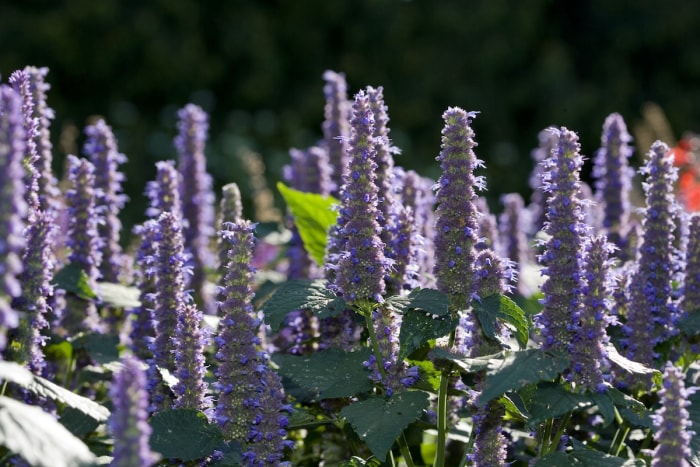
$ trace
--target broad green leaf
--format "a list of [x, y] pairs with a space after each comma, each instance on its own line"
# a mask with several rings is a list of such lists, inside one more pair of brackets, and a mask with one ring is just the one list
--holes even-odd
[[441, 377], [441, 372], [435, 368], [435, 366], [433, 362], [429, 360], [406, 360], [406, 363], [410, 366], [415, 366], [419, 367], [419, 379], [413, 387], [415, 389], [421, 389], [433, 392], [437, 392], [440, 385]]
[[152, 428], [151, 440], [151, 448], [167, 459], [178, 459], [184, 461], [191, 461], [207, 456], [224, 441], [223, 432], [215, 425], [209, 423], [205, 415], [199, 411], [192, 409], [172, 409], [155, 413], [148, 421]]
[[72, 293], [81, 298], [88, 300], [96, 299], [98, 296], [95, 291], [91, 288], [87, 274], [82, 269], [79, 265], [72, 263], [65, 266], [54, 275], [54, 282], [57, 288], [63, 289], [67, 292]]
[[138, 288], [125, 286], [120, 284], [104, 282], [98, 282], [96, 285], [97, 292], [102, 303], [110, 305], [115, 307], [129, 309], [138, 307], [141, 305], [140, 300], [140, 292]]
[[524, 407], [515, 403], [517, 402], [513, 400], [518, 396], [515, 392], [510, 395], [505, 395], [498, 399], [499, 403], [503, 405], [506, 411], [506, 419], [512, 419], [517, 420], [521, 422], [527, 422], [528, 418], [528, 414], [524, 411]]
[[569, 366], [569, 359], [553, 355], [538, 349], [529, 349], [522, 351], [506, 351], [501, 353], [502, 358], [489, 359], [486, 377], [482, 392], [477, 401], [477, 406], [483, 406], [491, 400], [511, 390], [516, 390], [529, 384], [552, 379]]
[[621, 416], [626, 420], [633, 425], [640, 426], [647, 428], [651, 428], [653, 425], [649, 412], [643, 403], [620, 391], [614, 388], [608, 388], [605, 394], [608, 395], [618, 409]]
[[76, 436], [81, 437], [96, 430], [100, 423], [100, 422], [91, 417], [88, 416], [81, 411], [67, 406], [63, 411], [59, 420], [60, 423]]
[[679, 321], [678, 328], [687, 336], [694, 336], [700, 333], [700, 310], [696, 310], [693, 312], [688, 313]]
[[609, 343], [606, 347], [607, 356], [609, 361], [621, 369], [630, 374], [637, 375], [644, 375], [649, 377], [657, 386], [661, 387], [661, 372], [658, 370], [650, 368], [640, 363], [628, 359], [619, 353], [612, 343]]
[[550, 383], [542, 383], [537, 389], [535, 393], [529, 409], [531, 414], [529, 424], [533, 427], [549, 418], [557, 418], [571, 411], [575, 411], [592, 405], [593, 401], [587, 395], [571, 393], [558, 384]]
[[389, 297], [385, 303], [394, 311], [398, 313], [404, 313], [409, 309], [421, 310], [429, 314], [440, 316], [448, 315], [449, 309], [449, 301], [447, 297], [444, 293], [434, 289], [421, 289], [417, 288], [412, 290], [406, 295]]
[[25, 368], [13, 362], [8, 362], [0, 361], [0, 380], [11, 382], [25, 388], [36, 395], [50, 399], [64, 404], [77, 410], [99, 422], [103, 422], [107, 420], [110, 414], [109, 410], [89, 399], [74, 393], [43, 378], [33, 374]]
[[313, 193], [307, 193], [292, 189], [278, 181], [277, 187], [284, 199], [294, 219], [294, 223], [304, 244], [306, 250], [319, 266], [323, 264], [325, 255], [329, 228], [337, 223], [337, 212], [333, 207], [339, 204], [338, 200], [330, 196], [324, 196]]
[[36, 407], [28, 405], [4, 396], [0, 396], [0, 445], [4, 446], [10, 451], [20, 455], [31, 465], [37, 467], [69, 467], [92, 466], [96, 461], [96, 457], [83, 442], [72, 434], [51, 415]]
[[279, 286], [269, 299], [263, 303], [261, 308], [265, 316], [265, 320], [273, 332], [277, 331], [283, 323], [287, 315], [292, 311], [302, 309], [309, 309], [315, 312], [321, 318], [334, 316], [342, 312], [345, 307], [343, 300], [335, 295], [327, 288], [324, 280], [295, 280], [286, 282]]
[[459, 321], [458, 317], [447, 314], [439, 317], [434, 317], [418, 309], [408, 309], [403, 316], [399, 337], [400, 347], [398, 359], [402, 360], [424, 344], [430, 340], [439, 338], [448, 334], [457, 327]]
[[242, 462], [241, 447], [240, 443], [235, 441], [225, 442], [216, 448], [217, 451], [221, 452], [221, 457], [217, 457], [217, 460], [211, 461], [207, 464], [208, 466], [227, 467], [240, 467]]
[[547, 455], [537, 461], [533, 467], [559, 467], [566, 466], [589, 467], [643, 467], [645, 464], [643, 460], [626, 459], [614, 456], [592, 449], [581, 448], [572, 450], [565, 452], [554, 452]]
[[690, 444], [690, 448], [691, 452], [689, 460], [695, 465], [700, 465], [700, 435], [697, 434], [700, 423], [700, 393], [696, 392], [688, 397], [690, 404], [687, 408], [689, 414], [689, 418], [692, 424], [691, 427], [697, 427], [692, 430], [696, 431], [696, 434], [691, 437]]
[[479, 300], [475, 300], [471, 303], [481, 325], [481, 327], [486, 337], [497, 340], [496, 329], [496, 320], [501, 320], [513, 326], [516, 332], [516, 336], [521, 348], [525, 348], [527, 344], [529, 333], [529, 328], [528, 321], [523, 310], [511, 299], [506, 296], [498, 294], [494, 294]]
[[75, 350], [84, 349], [93, 360], [99, 364], [104, 365], [119, 360], [119, 339], [118, 335], [89, 333], [82, 335], [73, 341], [73, 347]]
[[419, 418], [424, 410], [429, 406], [428, 394], [421, 391], [399, 392], [387, 398], [376, 397], [354, 403], [341, 409], [341, 416], [347, 419], [357, 434], [367, 445], [372, 452], [379, 460], [384, 461], [395, 440], [409, 424]]
[[364, 349], [354, 352], [348, 352], [338, 349], [328, 349], [305, 356], [284, 355], [280, 354], [273, 356], [273, 361], [280, 367], [278, 371], [280, 375], [288, 379], [314, 395], [318, 399], [325, 399], [347, 397], [367, 392], [372, 388], [368, 370], [363, 366], [363, 362], [368, 360], [370, 355], [369, 349]]
[[615, 418], [615, 409], [613, 401], [607, 391], [603, 393], [595, 392], [590, 394], [591, 398], [598, 408], [598, 410], [603, 419], [603, 423], [602, 428], [607, 427]]
[[461, 357], [441, 348], [436, 348], [432, 351], [436, 360], [448, 360], [455, 364], [462, 373], [469, 374], [475, 373], [487, 369], [491, 360], [501, 360], [505, 358], [505, 352], [479, 357], [471, 358]]

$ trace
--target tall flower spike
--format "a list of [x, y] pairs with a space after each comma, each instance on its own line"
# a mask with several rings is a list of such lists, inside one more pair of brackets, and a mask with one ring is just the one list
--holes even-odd
[[528, 233], [533, 235], [542, 229], [546, 220], [546, 193], [543, 189], [543, 183], [544, 167], [542, 162], [549, 158], [556, 145], [556, 135], [549, 130], [551, 129], [544, 129], [538, 135], [539, 145], [531, 152], [531, 156], [535, 164], [530, 176], [529, 183], [530, 188], [533, 190], [528, 208], [531, 225], [529, 226]]
[[27, 213], [25, 198], [24, 172], [22, 163], [26, 150], [25, 128], [22, 110], [22, 100], [20, 95], [7, 85], [0, 85], [0, 240], [0, 274], [2, 287], [0, 289], [0, 352], [5, 349], [6, 341], [5, 330], [18, 326], [18, 315], [11, 305], [12, 299], [21, 295], [21, 286], [16, 277], [23, 272], [21, 256], [25, 247], [24, 224]]
[[647, 177], [643, 185], [646, 197], [646, 206], [642, 223], [642, 237], [635, 269], [628, 292], [627, 322], [623, 328], [627, 337], [626, 343], [627, 357], [644, 364], [652, 364], [656, 356], [653, 346], [678, 332], [676, 325], [678, 317], [677, 305], [671, 296], [672, 286], [672, 277], [674, 273], [676, 252], [673, 246], [676, 210], [676, 200], [674, 196], [674, 183], [677, 178], [677, 170], [673, 165], [672, 157], [666, 157], [669, 149], [665, 143], [658, 141], [652, 145], [645, 165], [639, 171]]
[[479, 213], [479, 220], [478, 241], [475, 246], [477, 251], [481, 251], [487, 249], [495, 249], [499, 241], [498, 230], [498, 223], [495, 215], [491, 213], [487, 201], [485, 197], [480, 196], [476, 200], [475, 204]]
[[39, 189], [38, 180], [40, 175], [35, 165], [39, 159], [37, 148], [36, 140], [39, 134], [39, 119], [35, 117], [35, 107], [28, 74], [24, 70], [13, 72], [8, 81], [15, 90], [22, 98], [22, 110], [24, 118], [25, 138], [25, 154], [26, 158], [24, 162], [25, 176], [25, 196], [28, 206], [28, 219], [30, 223], [40, 208], [38, 194]]
[[213, 310], [214, 305], [206, 289], [206, 279], [205, 268], [214, 266], [215, 258], [209, 247], [209, 242], [214, 233], [214, 208], [215, 198], [212, 188], [212, 180], [206, 169], [205, 147], [208, 129], [208, 116], [201, 108], [193, 104], [189, 104], [178, 111], [178, 134], [174, 142], [179, 157], [178, 168], [181, 175], [181, 186], [180, 191], [182, 206], [185, 250], [191, 255], [190, 259], [193, 271], [189, 286], [193, 291], [195, 302], [208, 311]]
[[347, 303], [367, 300], [382, 303], [385, 290], [384, 276], [389, 265], [384, 255], [384, 245], [380, 239], [381, 228], [377, 220], [378, 189], [375, 183], [377, 165], [374, 159], [376, 154], [374, 139], [374, 119], [368, 96], [364, 91], [360, 91], [355, 97], [351, 122], [351, 136], [348, 142], [349, 167], [343, 178], [344, 182], [339, 213], [344, 220], [340, 233], [343, 245], [337, 264], [335, 285]]
[[543, 348], [567, 352], [573, 337], [573, 331], [578, 327], [581, 308], [581, 294], [583, 286], [583, 264], [584, 244], [588, 229], [584, 222], [583, 202], [580, 198], [580, 186], [579, 175], [583, 162], [577, 135], [565, 128], [557, 129], [551, 128], [552, 134], [556, 136], [556, 142], [550, 158], [544, 160], [543, 188], [548, 195], [546, 209], [547, 221], [544, 226], [544, 231], [550, 236], [544, 245], [544, 252], [537, 258], [544, 267], [542, 273], [547, 277], [541, 289], [544, 295], [542, 312], [537, 316], [539, 324], [542, 328]]
[[149, 217], [156, 219], [164, 212], [170, 212], [181, 218], [182, 213], [182, 207], [179, 190], [180, 182], [180, 175], [175, 166], [174, 161], [158, 161], [156, 164], [156, 176], [155, 180], [148, 182], [146, 186], [146, 194], [150, 202], [146, 212]]
[[[65, 194], [68, 207], [68, 217], [69, 221], [67, 242], [70, 249], [69, 262], [81, 268], [86, 274], [89, 284], [94, 288], [96, 282], [99, 278], [99, 270], [102, 259], [102, 241], [98, 232], [98, 227], [102, 220], [101, 215], [95, 208], [96, 199], [94, 186], [95, 182], [95, 166], [89, 161], [69, 154], [68, 159], [70, 188]], [[69, 336], [82, 331], [94, 331], [101, 332], [103, 327], [97, 312], [96, 306], [93, 301], [87, 301], [72, 294], [66, 294], [66, 306], [61, 319], [61, 324]]]
[[323, 90], [325, 98], [324, 121], [322, 125], [323, 135], [323, 146], [327, 152], [332, 171], [331, 175], [333, 186], [330, 193], [337, 196], [343, 183], [343, 175], [348, 162], [347, 147], [347, 139], [350, 135], [350, 125], [348, 120], [350, 115], [350, 103], [347, 97], [347, 85], [344, 74], [328, 70], [323, 73], [323, 79], [325, 83]]
[[136, 262], [137, 266], [136, 275], [137, 286], [140, 293], [139, 299], [141, 303], [140, 307], [130, 310], [130, 313], [133, 317], [131, 324], [130, 339], [130, 346], [133, 353], [143, 361], [148, 361], [153, 355], [151, 350], [155, 333], [153, 313], [156, 307], [154, 299], [156, 290], [155, 279], [155, 264], [157, 252], [156, 240], [158, 229], [158, 221], [151, 219], [133, 228], [133, 233], [141, 239], [136, 255]]
[[610, 255], [614, 252], [615, 248], [604, 236], [597, 236], [587, 246], [587, 257], [585, 263], [585, 276], [586, 284], [583, 290], [583, 305], [579, 327], [574, 338], [571, 356], [573, 362], [572, 373], [573, 381], [584, 388], [596, 392], [603, 392], [606, 388], [605, 381], [609, 380], [609, 362], [605, 348], [609, 340], [605, 330], [611, 324], [610, 313], [614, 288], [614, 279], [611, 274], [614, 261], [610, 259]]
[[220, 363], [216, 373], [219, 395], [215, 413], [215, 420], [221, 427], [227, 439], [244, 442], [243, 460], [249, 466], [278, 465], [287, 444], [284, 440], [288, 420], [284, 412], [288, 409], [283, 404], [281, 381], [269, 366], [267, 355], [259, 350], [260, 340], [257, 334], [260, 322], [253, 309], [252, 302], [254, 294], [252, 288], [253, 270], [250, 266], [254, 244], [253, 231], [254, 225], [247, 221], [227, 225], [219, 234], [229, 247], [227, 271], [222, 292], [224, 299], [220, 304], [222, 319], [220, 323], [220, 333], [214, 339], [217, 350], [215, 357]]
[[694, 213], [690, 216], [688, 236], [686, 250], [685, 273], [685, 280], [681, 302], [681, 309], [683, 313], [688, 314], [700, 313], [700, 213]]
[[21, 331], [19, 340], [24, 354], [18, 360], [22, 362], [26, 361], [29, 369], [37, 375], [42, 375], [45, 367], [45, 362], [43, 350], [45, 339], [42, 335], [42, 331], [49, 327], [46, 314], [50, 311], [49, 301], [53, 294], [52, 280], [55, 267], [52, 252], [55, 227], [53, 220], [45, 211], [39, 211], [35, 216], [34, 220], [27, 228], [26, 235], [28, 243], [23, 256], [24, 269], [20, 277], [22, 288], [22, 295], [13, 302], [15, 308], [26, 313], [27, 317]]
[[[508, 258], [514, 263], [521, 279], [523, 269], [529, 261], [527, 240], [525, 230], [525, 218], [524, 201], [521, 195], [517, 193], [509, 193], [501, 196], [501, 202], [504, 207], [503, 211], [499, 217], [498, 227], [499, 231], [499, 243], [501, 256]], [[528, 296], [534, 291], [528, 289], [523, 281], [519, 279], [517, 289], [521, 295]]]
[[626, 250], [625, 237], [629, 229], [631, 206], [629, 198], [632, 186], [631, 182], [634, 174], [628, 164], [628, 160], [632, 154], [633, 150], [629, 143], [632, 139], [621, 115], [617, 113], [613, 113], [606, 118], [601, 139], [601, 147], [596, 153], [592, 175], [595, 180], [595, 197], [598, 204], [602, 205], [603, 211], [602, 226], [610, 242], [617, 246], [622, 254]]
[[202, 314], [195, 304], [189, 302], [184, 308], [178, 319], [175, 336], [173, 342], [175, 349], [175, 376], [179, 382], [173, 388], [176, 398], [173, 404], [173, 408], [186, 408], [199, 410], [211, 416], [212, 401], [210, 397], [206, 395], [209, 386], [204, 380], [206, 373], [205, 359], [204, 352], [209, 340], [207, 330], [201, 327], [202, 319]]
[[651, 467], [690, 466], [685, 459], [691, 455], [690, 444], [692, 434], [689, 430], [691, 424], [687, 408], [690, 404], [688, 397], [691, 393], [685, 386], [683, 373], [669, 361], [663, 370], [663, 387], [659, 392], [661, 407], [652, 417], [656, 428], [653, 440], [658, 444], [652, 453]]
[[484, 177], [475, 177], [472, 172], [483, 164], [476, 156], [473, 149], [476, 145], [470, 120], [476, 116], [476, 112], [467, 112], [459, 108], [453, 107], [447, 109], [443, 115], [445, 125], [442, 131], [442, 150], [437, 158], [441, 167], [441, 175], [438, 182], [436, 196], [438, 206], [436, 210], [435, 252], [436, 256], [435, 269], [437, 288], [448, 295], [455, 306], [460, 309], [466, 308], [474, 291], [474, 274], [475, 246], [478, 240], [479, 214], [475, 204], [477, 196], [474, 189], [484, 189]]
[[148, 467], [157, 461], [157, 457], [151, 452], [150, 443], [151, 428], [147, 421], [148, 415], [147, 409], [148, 401], [145, 375], [139, 360], [133, 357], [127, 357], [122, 360], [123, 365], [115, 374], [110, 392], [110, 396], [114, 407], [108, 424], [114, 439], [113, 459], [111, 465], [117, 467], [130, 467], [139, 466]]
[[156, 237], [157, 250], [155, 263], [156, 287], [154, 316], [156, 324], [156, 334], [152, 349], [153, 359], [150, 363], [149, 378], [149, 389], [152, 403], [151, 412], [170, 407], [169, 393], [164, 391], [158, 369], [164, 369], [174, 373], [176, 368], [175, 359], [177, 348], [172, 338], [177, 334], [178, 321], [184, 312], [187, 299], [185, 288], [186, 257], [183, 250], [182, 227], [178, 217], [171, 213], [165, 212], [158, 219], [159, 228]]
[[127, 199], [122, 190], [122, 183], [124, 176], [118, 169], [119, 165], [126, 162], [126, 156], [118, 152], [117, 144], [111, 128], [106, 124], [104, 120], [100, 119], [93, 125], [87, 126], [85, 130], [87, 138], [84, 145], [83, 152], [91, 161], [95, 167], [95, 180], [96, 208], [102, 215], [104, 221], [98, 226], [98, 231], [103, 241], [102, 260], [100, 270], [103, 280], [109, 282], [118, 282], [124, 278], [126, 259], [119, 242], [120, 233], [122, 225], [118, 216]]
[[416, 261], [418, 273], [416, 278], [418, 286], [425, 287], [434, 287], [434, 281], [432, 274], [434, 267], [434, 223], [434, 209], [435, 199], [431, 187], [435, 184], [432, 180], [419, 176], [414, 170], [407, 171], [403, 180], [403, 202], [404, 206], [412, 208], [416, 234]]

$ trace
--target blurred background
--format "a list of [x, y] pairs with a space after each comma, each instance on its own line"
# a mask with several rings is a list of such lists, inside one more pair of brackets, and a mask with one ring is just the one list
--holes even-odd
[[323, 116], [322, 71], [329, 69], [345, 73], [351, 94], [368, 85], [384, 87], [393, 143], [403, 150], [395, 163], [437, 179], [442, 113], [450, 105], [481, 112], [474, 122], [478, 156], [486, 162], [488, 197], [495, 211], [501, 194], [515, 190], [529, 197], [528, 175], [532, 167], [530, 152], [537, 144], [537, 133], [549, 125], [564, 126], [579, 132], [583, 153], [590, 158], [599, 146], [602, 123], [610, 112], [621, 112], [639, 145], [635, 158], [646, 152], [654, 129], [671, 144], [686, 131], [700, 128], [700, 2], [681, 0], [654, 1], [564, 0], [475, 0], [471, 1], [395, 0], [69, 0], [1, 0], [0, 5], [0, 71], [4, 83], [11, 72], [26, 65], [49, 66], [49, 104], [57, 111], [52, 129], [56, 172], [61, 175], [65, 153], [81, 153], [84, 125], [96, 115], [104, 116], [116, 133], [121, 151], [128, 156], [126, 190], [131, 199], [124, 214], [125, 228], [144, 219], [144, 186], [155, 174], [154, 161], [175, 158], [173, 144], [177, 109], [193, 101], [210, 113], [210, 139], [207, 150], [208, 168], [218, 188], [229, 181], [238, 183], [245, 197], [246, 215], [252, 218], [251, 179], [243, 163], [245, 153], [257, 152], [265, 163], [268, 183], [278, 181], [290, 147], [307, 147], [320, 139]]

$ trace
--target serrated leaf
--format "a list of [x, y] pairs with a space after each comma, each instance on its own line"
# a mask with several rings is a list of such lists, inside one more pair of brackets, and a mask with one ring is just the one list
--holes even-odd
[[428, 394], [421, 391], [406, 392], [396, 393], [387, 399], [378, 397], [356, 402], [341, 409], [341, 416], [347, 419], [357, 434], [367, 445], [372, 452], [379, 460], [384, 461], [395, 440], [411, 422], [415, 421], [429, 405]]
[[96, 457], [83, 442], [72, 434], [51, 415], [39, 408], [25, 404], [4, 396], [0, 396], [0, 445], [4, 446], [12, 452], [20, 455], [31, 465], [37, 467], [63, 467], [92, 466], [96, 461]]
[[89, 333], [82, 335], [73, 341], [73, 346], [75, 350], [80, 349], [84, 349], [91, 358], [97, 363], [102, 365], [117, 361], [119, 360], [119, 337], [116, 335]]
[[618, 408], [620, 415], [632, 425], [641, 426], [645, 428], [651, 428], [653, 425], [649, 412], [643, 403], [620, 391], [614, 388], [608, 388], [606, 393], [611, 399], [616, 407]]
[[172, 409], [155, 413], [149, 420], [152, 430], [150, 442], [152, 449], [168, 459], [178, 459], [186, 462], [202, 458], [208, 455], [224, 441], [223, 432], [215, 425], [209, 423], [206, 417], [202, 412], [192, 409]]
[[54, 276], [54, 283], [56, 287], [64, 290], [86, 300], [90, 300], [98, 298], [98, 296], [94, 290], [90, 286], [88, 277], [84, 270], [79, 265], [72, 263], [70, 263], [57, 272]]
[[496, 354], [472, 358], [466, 358], [455, 354], [441, 348], [436, 348], [432, 351], [436, 360], [447, 360], [455, 364], [462, 373], [469, 374], [476, 373], [487, 369], [491, 360], [501, 360], [505, 358], [505, 352], [500, 352]]
[[486, 376], [482, 392], [477, 401], [477, 405], [481, 407], [493, 399], [511, 390], [516, 390], [529, 384], [552, 379], [569, 366], [569, 360], [563, 357], [550, 354], [538, 349], [530, 349], [522, 351], [506, 351], [501, 353], [502, 358], [489, 360]]
[[367, 392], [372, 388], [368, 370], [363, 366], [363, 362], [368, 360], [370, 355], [369, 349], [364, 349], [354, 352], [348, 352], [338, 349], [330, 349], [303, 356], [278, 354], [273, 357], [273, 361], [279, 366], [278, 373], [313, 394], [316, 399], [325, 399], [347, 397]]
[[70, 407], [66, 407], [61, 415], [59, 422], [75, 436], [81, 437], [96, 430], [100, 423], [100, 422], [91, 417], [88, 416], [81, 411]]
[[593, 401], [597, 406], [599, 412], [603, 419], [602, 428], [607, 427], [615, 418], [615, 409], [614, 404], [611, 398], [607, 392], [602, 393], [596, 392], [590, 394], [590, 396]]
[[553, 418], [557, 418], [567, 413], [591, 406], [593, 402], [591, 398], [585, 395], [567, 392], [565, 388], [558, 384], [550, 383], [543, 383], [537, 388], [529, 408], [531, 414], [529, 422], [533, 427], [547, 419]]
[[685, 335], [691, 337], [697, 335], [700, 331], [700, 310], [696, 310], [688, 313], [679, 321], [678, 327]]
[[272, 331], [277, 332], [287, 316], [292, 310], [307, 309], [314, 311], [320, 318], [335, 316], [341, 312], [345, 307], [343, 300], [335, 296], [333, 292], [328, 289], [324, 280], [294, 280], [286, 282], [279, 286], [268, 300], [263, 303], [261, 307], [265, 317], [265, 322], [270, 326]]
[[298, 231], [306, 250], [319, 266], [324, 263], [329, 228], [337, 223], [337, 211], [333, 208], [339, 204], [338, 200], [330, 196], [323, 196], [319, 194], [302, 192], [288, 187], [279, 181], [276, 186], [284, 199], [294, 219], [294, 223]]
[[433, 315], [442, 316], [447, 315], [449, 311], [449, 301], [446, 294], [438, 290], [425, 288], [425, 289], [412, 289], [407, 295], [387, 297], [386, 304], [394, 311], [401, 314], [411, 309], [420, 310]]
[[457, 327], [459, 320], [457, 316], [447, 315], [435, 318], [418, 309], [409, 309], [403, 316], [399, 337], [400, 346], [398, 359], [402, 360], [414, 351], [430, 340], [439, 338], [448, 334]]
[[105, 282], [97, 282], [96, 289], [102, 303], [110, 305], [114, 307], [127, 309], [136, 308], [141, 305], [140, 298], [140, 292], [138, 288], [125, 286], [120, 284]]
[[644, 375], [649, 376], [657, 386], [661, 387], [661, 372], [658, 370], [650, 368], [640, 363], [628, 359], [619, 353], [612, 343], [608, 343], [605, 349], [607, 353], [607, 357], [609, 361], [621, 369], [630, 374], [637, 375]]
[[529, 333], [529, 328], [528, 321], [523, 310], [511, 299], [504, 295], [498, 294], [494, 294], [479, 300], [473, 300], [472, 306], [478, 318], [484, 333], [490, 339], [498, 340], [496, 333], [496, 321], [501, 320], [513, 326], [516, 332], [516, 337], [521, 348], [525, 348], [527, 344]]
[[0, 380], [11, 382], [25, 388], [36, 395], [50, 399], [64, 404], [77, 410], [99, 422], [103, 422], [107, 420], [110, 414], [109, 410], [89, 399], [74, 393], [39, 376], [32, 374], [30, 371], [14, 362], [8, 362], [0, 361]]

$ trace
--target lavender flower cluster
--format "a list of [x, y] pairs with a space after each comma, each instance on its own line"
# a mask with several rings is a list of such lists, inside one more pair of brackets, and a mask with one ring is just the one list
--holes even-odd
[[[155, 180], [148, 184], [146, 220], [136, 228], [134, 252], [122, 248], [120, 211], [126, 201], [119, 166], [127, 161], [104, 119], [87, 126], [84, 158], [68, 155], [65, 190], [59, 191], [51, 171], [51, 148], [47, 134], [52, 113], [46, 105], [46, 70], [29, 67], [12, 75], [9, 86], [0, 84], [0, 230], [0, 274], [0, 353], [39, 374], [50, 375], [42, 350], [50, 337], [71, 341], [84, 334], [116, 334], [128, 349], [110, 385], [114, 465], [149, 465], [157, 460], [149, 447], [149, 416], [170, 409], [200, 410], [223, 433], [226, 442], [240, 442], [244, 466], [286, 465], [301, 443], [288, 437], [294, 396], [287, 394], [270, 355], [277, 350], [304, 356], [335, 347], [349, 353], [368, 346], [372, 352], [364, 364], [371, 383], [371, 396], [389, 399], [427, 382], [435, 370], [400, 359], [403, 316], [393, 306], [416, 288], [435, 288], [447, 297], [449, 316], [460, 323], [450, 337], [429, 343], [466, 360], [497, 354], [514, 343], [510, 328], [499, 319], [487, 329], [476, 309], [495, 296], [526, 300], [538, 290], [542, 296], [531, 334], [537, 348], [569, 359], [561, 381], [578, 394], [599, 395], [614, 387], [650, 390], [648, 373], [629, 378], [610, 355], [616, 344], [629, 360], [665, 371], [652, 465], [669, 465], [688, 456], [687, 392], [680, 370], [672, 364], [689, 340], [668, 352], [661, 344], [680, 339], [679, 322], [700, 310], [699, 287], [700, 216], [691, 215], [685, 229], [677, 227], [686, 216], [674, 198], [675, 167], [664, 142], [654, 142], [641, 169], [645, 204], [637, 216], [632, 209], [631, 139], [621, 115], [613, 114], [604, 123], [601, 144], [594, 161], [592, 189], [580, 179], [584, 160], [576, 133], [564, 127], [542, 131], [531, 181], [533, 195], [528, 206], [519, 193], [504, 194], [501, 215], [492, 214], [479, 192], [486, 188], [472, 123], [477, 114], [452, 106], [445, 111], [439, 162], [441, 173], [437, 183], [395, 164], [383, 88], [368, 87], [348, 99], [345, 76], [331, 71], [324, 73], [326, 106], [322, 140], [310, 148], [291, 150], [285, 178], [295, 190], [338, 197], [337, 222], [329, 230], [324, 264], [317, 264], [308, 252], [292, 214], [283, 220], [290, 238], [284, 257], [274, 265], [287, 280], [323, 279], [328, 293], [342, 299], [345, 308], [322, 320], [309, 309], [295, 309], [284, 318], [281, 331], [271, 336], [254, 304], [259, 278], [253, 268], [256, 224], [245, 218], [238, 184], [224, 185], [218, 219], [214, 215], [215, 198], [205, 156], [209, 116], [193, 103], [181, 108], [174, 144], [179, 160], [157, 162]], [[506, 465], [505, 406], [497, 399], [472, 411], [474, 445], [466, 460], [477, 465]], [[136, 288], [140, 304], [119, 316], [99, 294], [103, 282]], [[485, 388], [485, 372], [478, 373], [467, 396], [461, 383], [447, 388], [460, 398], [459, 407], [468, 408]], [[54, 275], [68, 266], [80, 270], [79, 284], [96, 295], [54, 285]], [[203, 315], [214, 315], [215, 329], [206, 328]], [[449, 366], [442, 370], [445, 382], [454, 378]], [[527, 246], [537, 244], [538, 256]]]

